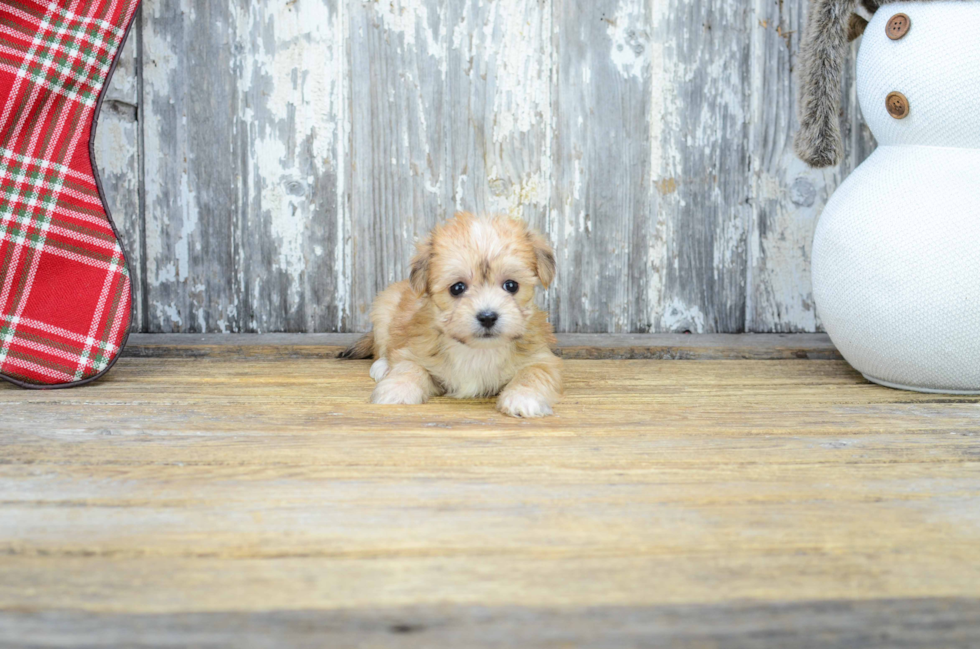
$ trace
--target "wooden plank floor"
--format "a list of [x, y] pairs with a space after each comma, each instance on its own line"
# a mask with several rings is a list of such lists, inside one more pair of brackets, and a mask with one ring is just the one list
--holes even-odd
[[903, 393], [871, 385], [839, 360], [568, 360], [566, 397], [551, 420], [521, 421], [498, 416], [489, 401], [439, 401], [420, 407], [375, 407], [365, 403], [372, 387], [367, 362], [341, 362], [302, 351], [298, 344], [215, 346], [140, 339], [107, 379], [84, 389], [33, 393], [0, 384], [0, 646], [473, 647], [980, 647], [980, 399]]

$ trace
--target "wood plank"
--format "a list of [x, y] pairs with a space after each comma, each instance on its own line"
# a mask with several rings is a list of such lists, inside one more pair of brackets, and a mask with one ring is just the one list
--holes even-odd
[[444, 80], [447, 90], [447, 119], [444, 124], [448, 148], [446, 179], [452, 192], [452, 203], [455, 210], [502, 213], [523, 218], [542, 230], [546, 229], [552, 189], [552, 76], [555, 63], [552, 44], [554, 7], [551, 0], [511, 0], [507, 2], [477, 1], [447, 3], [445, 7], [448, 38]]
[[95, 134], [95, 161], [107, 202], [107, 207], [124, 246], [134, 290], [135, 309], [132, 331], [140, 331], [142, 324], [143, 265], [142, 260], [143, 227], [140, 201], [142, 192], [139, 107], [139, 38], [140, 24], [134, 24], [127, 41], [119, 56], [115, 72], [107, 89]]
[[[712, 334], [702, 335], [662, 334], [631, 334], [609, 335], [581, 334], [559, 334], [556, 351], [566, 359], [595, 360], [628, 359], [691, 360], [736, 360], [841, 359], [839, 353], [825, 334]], [[181, 358], [223, 355], [241, 358], [258, 358], [271, 355], [277, 358], [331, 358], [357, 340], [360, 334], [211, 334], [199, 335], [177, 334], [138, 334], [131, 337], [124, 354], [131, 357]]]
[[351, 325], [355, 331], [369, 328], [369, 308], [376, 294], [390, 283], [405, 278], [417, 239], [424, 236], [435, 223], [453, 214], [452, 187], [446, 175], [446, 123], [450, 118], [450, 104], [445, 81], [449, 31], [446, 13], [447, 0], [395, 0], [391, 2], [358, 2], [350, 4], [351, 167], [352, 261], [351, 302], [353, 306]]
[[650, 226], [658, 211], [653, 194], [652, 144], [655, 131], [651, 115], [654, 87], [652, 60], [660, 56], [655, 49], [664, 45], [653, 42], [652, 10], [648, 2], [555, 0], [555, 38], [556, 62], [554, 100], [554, 196], [548, 229], [555, 244], [559, 269], [558, 285], [552, 301], [552, 322], [559, 331], [620, 333], [653, 331], [649, 284], [658, 280], [650, 276], [664, 271], [649, 254], [656, 235]]
[[406, 607], [368, 611], [283, 611], [249, 614], [231, 612], [140, 615], [71, 612], [0, 612], [0, 641], [13, 645], [28, 637], [43, 647], [85, 647], [232, 646], [244, 648], [278, 646], [301, 648], [382, 646], [391, 648], [434, 647], [528, 648], [570, 646], [592, 649], [625, 649], [640, 646], [667, 646], [679, 649], [782, 649], [788, 646], [804, 649], [866, 649], [923, 648], [973, 649], [980, 640], [980, 601], [969, 599], [915, 599], [907, 600], [847, 600], [782, 604], [749, 603], [719, 606], [610, 607], [539, 609], [471, 606]]
[[264, 331], [323, 332], [343, 330], [349, 324], [350, 228], [346, 182], [350, 166], [348, 137], [349, 97], [347, 70], [348, 21], [346, 3], [341, 0], [300, 0], [286, 3], [230, 3], [236, 13], [238, 48], [240, 124], [236, 127], [249, 135], [243, 163], [244, 212], [241, 217], [240, 279], [242, 288], [238, 331]]
[[[446, 21], [451, 31], [447, 45], [445, 80], [448, 102], [445, 124], [448, 151], [445, 181], [451, 189], [453, 210], [505, 214], [524, 219], [545, 234], [549, 232], [553, 185], [554, 98], [552, 81], [555, 63], [553, 40], [554, 7], [552, 0], [516, 0], [501, 2], [469, 1], [446, 4]], [[553, 285], [552, 290], [540, 292], [537, 302], [549, 311], [559, 289]]]
[[805, 2], [676, 1], [650, 4], [636, 0], [515, 0], [508, 2], [425, 0], [349, 3], [334, 0], [303, 0], [282, 5], [212, 3], [200, 11], [186, 11], [180, 2], [163, 0], [143, 12], [143, 123], [134, 120], [137, 89], [135, 42], [131, 42], [102, 121], [97, 148], [114, 214], [139, 215], [139, 136], [146, 141], [146, 228], [137, 215], [119, 218], [137, 276], [147, 293], [137, 300], [144, 329], [155, 332], [278, 331], [334, 332], [365, 329], [369, 305], [378, 289], [404, 276], [414, 241], [457, 208], [520, 214], [550, 234], [559, 250], [560, 280], [542, 299], [560, 332], [812, 332], [821, 329], [809, 288], [809, 247], [816, 218], [839, 181], [873, 150], [874, 142], [857, 109], [852, 61], [846, 72], [843, 115], [847, 158], [838, 170], [809, 171], [791, 152], [796, 113], [793, 78]]
[[246, 194], [241, 160], [247, 155], [247, 132], [240, 126], [244, 107], [239, 104], [235, 18], [229, 2], [210, 2], [190, 10], [179, 0], [164, 0], [143, 6], [144, 117], [145, 171], [147, 323], [150, 332], [188, 332], [213, 330], [217, 322], [227, 323], [227, 330], [239, 330], [243, 309], [239, 258], [241, 243], [241, 220]]
[[564, 359], [623, 359], [688, 360], [782, 360], [795, 359], [834, 360], [843, 357], [825, 334], [708, 334], [696, 335], [674, 334], [628, 334], [612, 335], [580, 334], [558, 334], [558, 351]]
[[749, 97], [745, 81], [750, 78], [752, 63], [747, 29], [752, 17], [751, 4], [734, 0], [658, 2], [654, 31], [662, 45], [662, 71], [655, 88], [654, 118], [658, 122], [653, 143], [654, 173], [661, 206], [658, 214], [657, 235], [652, 241], [658, 257], [653, 264], [660, 272], [654, 321], [657, 331], [705, 333], [745, 331], [747, 248], [747, 234], [752, 214], [748, 201], [751, 190], [749, 123]]
[[540, 227], [544, 225], [550, 198], [551, 1], [449, 3], [444, 0], [406, 0], [390, 3], [358, 3], [351, 9], [352, 161], [353, 260], [354, 329], [369, 327], [367, 312], [376, 293], [391, 282], [405, 278], [415, 244], [434, 224], [459, 210], [507, 213], [526, 218]]
[[441, 604], [548, 607], [713, 604], [743, 600], [778, 602], [848, 599], [980, 597], [978, 398], [906, 394], [869, 385], [839, 361], [657, 363], [648, 361], [569, 361], [566, 397], [553, 420], [519, 421], [498, 416], [487, 400], [439, 400], [420, 408], [368, 407], [367, 363], [308, 359], [251, 361], [204, 359], [124, 359], [108, 380], [79, 391], [47, 393], [0, 390], [5, 413], [0, 444], [0, 608], [145, 613], [232, 610], [349, 609]]
[[270, 330], [337, 330], [346, 324], [348, 274], [346, 172], [346, 22], [337, 0], [302, 0], [283, 4], [216, 2], [187, 12], [179, 2], [162, 1], [144, 9], [144, 54], [149, 330], [153, 332], [263, 331]]
[[414, 241], [457, 208], [520, 214], [549, 233], [560, 251], [559, 283], [541, 299], [560, 332], [812, 332], [820, 329], [809, 288], [809, 246], [815, 219], [836, 186], [875, 146], [857, 111], [852, 65], [845, 78], [844, 120], [847, 157], [841, 168], [819, 173], [805, 168], [791, 152], [796, 113], [792, 77], [806, 0], [781, 3], [677, 0], [652, 4], [636, 0], [512, 0], [507, 2], [427, 0], [348, 3], [331, 0], [302, 0], [281, 5], [218, 3], [191, 12], [174, 0], [162, 0], [143, 12], [143, 124], [132, 122], [135, 76], [121, 71], [119, 93], [105, 113], [98, 147], [115, 213], [138, 213], [139, 129], [146, 142], [146, 228], [134, 216], [122, 220], [132, 257], [144, 248], [146, 299], [138, 299], [144, 329], [155, 332], [354, 331], [366, 328], [369, 304], [378, 290], [404, 276]]
[[860, 113], [856, 95], [854, 69], [858, 44], [853, 45], [844, 83], [842, 122], [844, 128], [846, 157], [839, 167], [827, 170], [811, 170], [795, 156], [793, 141], [798, 125], [794, 71], [806, 14], [806, 0], [793, 0], [775, 3], [764, 0], [756, 0], [754, 11], [756, 20], [750, 26], [752, 49], [751, 97], [752, 101], [751, 135], [753, 179], [753, 216], [749, 238], [749, 275], [747, 285], [747, 330], [759, 332], [810, 332], [822, 330], [810, 287], [810, 260], [813, 231], [824, 206], [840, 182], [874, 150], [874, 141]]
[[218, 354], [195, 358], [124, 358], [105, 380], [75, 391], [33, 392], [0, 388], [0, 644], [118, 644], [167, 645], [313, 642], [303, 628], [344, 645], [370, 641], [397, 646], [496, 646], [517, 636], [524, 646], [633, 646], [655, 640], [689, 646], [829, 646], [885, 646], [899, 632], [906, 647], [973, 646], [980, 620], [980, 398], [903, 393], [869, 384], [841, 361], [567, 361], [566, 394], [553, 419], [525, 421], [501, 417], [487, 400], [438, 400], [421, 407], [370, 407], [368, 362], [283, 357], [269, 353], [245, 359]]

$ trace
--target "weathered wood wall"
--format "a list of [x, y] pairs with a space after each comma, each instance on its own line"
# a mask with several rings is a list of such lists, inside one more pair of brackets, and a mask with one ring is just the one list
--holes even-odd
[[414, 239], [457, 209], [506, 212], [522, 216], [548, 233], [558, 249], [560, 281], [541, 298], [560, 332], [715, 331], [819, 331], [808, 279], [810, 240], [818, 213], [838, 183], [874, 146], [857, 113], [852, 82], [846, 83], [845, 123], [851, 123], [848, 159], [838, 170], [808, 170], [792, 153], [795, 112], [793, 73], [806, 0], [145, 0], [98, 130], [99, 162], [115, 216], [124, 231], [138, 290], [137, 329], [150, 332], [354, 331], [368, 328], [367, 309], [376, 290], [404, 276]]

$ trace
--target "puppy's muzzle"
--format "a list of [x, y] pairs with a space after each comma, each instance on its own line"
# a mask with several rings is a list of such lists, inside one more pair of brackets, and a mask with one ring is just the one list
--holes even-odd
[[475, 317], [483, 328], [488, 331], [492, 329], [496, 324], [500, 316], [495, 311], [482, 311]]

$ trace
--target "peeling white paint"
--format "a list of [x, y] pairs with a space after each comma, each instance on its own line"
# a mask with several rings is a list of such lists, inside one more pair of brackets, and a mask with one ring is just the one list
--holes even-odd
[[528, 3], [524, 0], [497, 0], [490, 4], [492, 8], [484, 28], [484, 53], [496, 52], [495, 88], [493, 111], [497, 117], [492, 140], [497, 144], [507, 141], [516, 133], [525, 133], [546, 124], [551, 111], [550, 47], [543, 52], [539, 44], [548, 42], [550, 31], [550, 16], [535, 15], [542, 9], [539, 3]]
[[663, 302], [666, 286], [666, 273], [669, 260], [668, 236], [667, 232], [669, 213], [661, 201], [658, 201], [655, 226], [649, 236], [647, 255], [647, 282], [646, 299], [650, 309], [648, 316], [650, 323], [661, 323], [664, 318], [664, 309]]
[[[386, 0], [372, 3], [372, 9], [380, 19], [385, 29], [390, 33], [401, 34], [405, 48], [419, 50], [435, 58], [441, 75], [445, 79], [447, 68], [445, 51], [441, 44], [446, 42], [447, 29], [444, 11], [445, 4], [440, 4], [437, 13], [439, 28], [437, 32], [432, 32], [428, 4], [422, 0]], [[421, 34], [423, 42], [419, 43], [418, 38]]]
[[745, 241], [746, 229], [745, 221], [733, 214], [731, 218], [723, 220], [716, 229], [715, 244], [712, 249], [713, 255], [713, 265], [716, 275], [744, 259], [745, 250], [742, 242]]
[[[452, 207], [492, 210], [533, 219], [556, 237], [562, 277], [575, 276], [577, 262], [608, 276], [586, 288], [561, 282], [545, 298], [560, 309], [562, 325], [625, 328], [648, 321], [656, 329], [716, 327], [719, 296], [697, 295], [698, 277], [678, 277], [708, 256], [708, 273], [727, 281], [730, 267], [745, 267], [750, 323], [808, 331], [819, 325], [809, 294], [809, 242], [816, 219], [840, 174], [808, 172], [791, 155], [792, 95], [787, 34], [800, 31], [803, 0], [775, 4], [754, 0], [749, 8], [733, 0], [685, 5], [691, 21], [677, 18], [678, 4], [656, 0], [604, 0], [572, 6], [553, 0], [382, 0], [378, 2], [302, 0], [280, 3], [215, 3], [206, 14], [193, 0], [180, 0], [177, 7], [155, 2], [144, 7], [143, 47], [146, 238], [149, 319], [156, 328], [234, 330], [277, 323], [269, 308], [303, 309], [308, 323], [317, 309], [337, 311], [335, 328], [364, 325], [366, 290], [378, 277], [397, 278], [411, 240]], [[213, 71], [187, 68], [193, 44], [182, 40], [209, 28], [229, 40], [233, 94], [238, 104], [234, 152], [206, 150], [189, 138], [195, 113], [207, 107], [187, 93], [204, 85]], [[202, 245], [224, 245], [212, 220], [223, 188], [201, 186], [193, 167], [211, 159], [241, 171], [239, 224], [228, 223], [240, 267], [232, 291], [203, 291]], [[103, 117], [99, 147], [106, 185], [134, 194], [133, 140], [124, 122]], [[733, 179], [745, 169], [724, 168], [749, 123], [752, 173], [741, 197]], [[648, 101], [647, 124], [620, 126], [605, 92], [617, 93], [625, 111], [636, 101]], [[638, 178], [633, 157], [602, 154], [604, 146], [643, 148], [629, 135], [648, 131], [643, 163], [650, 175]], [[379, 79], [352, 78], [350, 62], [368, 46]], [[135, 101], [135, 75], [117, 75], [113, 85], [120, 101]], [[371, 139], [359, 143], [359, 167], [353, 166], [355, 130], [368, 122]], [[362, 88], [373, 82], [371, 101], [393, 103], [372, 117]], [[596, 290], [622, 275], [622, 295], [607, 296]], [[333, 215], [329, 241], [316, 239], [327, 213]], [[364, 223], [391, 228], [371, 241]], [[753, 49], [751, 79], [742, 63], [746, 47]], [[643, 267], [640, 290], [625, 276]], [[646, 247], [630, 247], [630, 236], [645, 235]], [[577, 11], [582, 20], [563, 20], [562, 11]], [[327, 280], [334, 289], [329, 298], [318, 292]], [[316, 268], [330, 268], [330, 278], [314, 277]], [[556, 82], [568, 65], [576, 66], [573, 75]], [[691, 238], [707, 242], [694, 256]], [[260, 254], [270, 268], [249, 266]], [[376, 193], [353, 197], [374, 182]], [[637, 201], [637, 185], [651, 195]]]
[[[126, 182], [128, 190], [138, 189], [137, 179], [132, 176], [136, 145], [135, 139], [136, 131], [133, 124], [121, 119], [115, 118], [110, 119], [103, 116], [97, 130], [97, 137], [98, 165], [100, 174], [105, 177], [111, 176], [118, 179], [118, 182]], [[119, 187], [114, 183], [114, 188]]]
[[[604, 16], [607, 26], [607, 33], [611, 41], [610, 58], [612, 63], [623, 77], [633, 77], [643, 80], [651, 61], [650, 35], [651, 27], [648, 16], [649, 2], [645, 0], [622, 0], [614, 16]], [[666, 5], [665, 1], [659, 4]]]
[[667, 95], [667, 78], [665, 70], [665, 45], [660, 34], [664, 16], [668, 6], [668, 2], [654, 2], [650, 29], [652, 36], [647, 45], [650, 62], [650, 113], [649, 117], [650, 147], [650, 167], [652, 179], [655, 183], [663, 171], [663, 138], [665, 126], [665, 102]]
[[141, 126], [137, 119], [138, 90], [136, 38], [130, 38], [119, 56], [116, 70], [108, 87], [95, 138], [95, 160], [106, 194], [107, 208], [119, 232], [124, 246], [135, 293], [134, 325], [137, 331], [142, 323], [142, 273], [141, 250], [139, 134]]
[[491, 211], [506, 214], [516, 218], [523, 217], [525, 208], [531, 206], [546, 207], [551, 193], [551, 187], [550, 174], [543, 170], [538, 172], [527, 175], [518, 182], [512, 184], [509, 192], [493, 200], [493, 207]]
[[[173, 283], [177, 281], [177, 270], [173, 248], [167, 237], [171, 224], [171, 217], [181, 215], [173, 214], [166, 198], [170, 188], [165, 185], [166, 179], [152, 170], [154, 165], [165, 159], [163, 142], [166, 136], [161, 132], [162, 124], [149, 122], [144, 129], [144, 149], [147, 166], [151, 173], [147, 173], [144, 180], [147, 230], [146, 248], [147, 282], [150, 288]], [[171, 95], [171, 75], [177, 72], [180, 60], [174, 46], [164, 34], [159, 34], [155, 28], [159, 21], [162, 6], [151, 4], [143, 10], [151, 15], [150, 19], [144, 21], [143, 33], [144, 83], [144, 96], [153, 100]], [[158, 311], [164, 307], [157, 305]]]
[[172, 284], [177, 282], [177, 263], [175, 261], [164, 264], [155, 264], [154, 273], [150, 277], [152, 278], [151, 283], [155, 285], [168, 284]]
[[678, 332], [705, 333], [705, 316], [697, 306], [686, 304], [675, 298], [665, 305], [663, 313], [663, 330], [669, 332]]
[[464, 195], [465, 186], [468, 180], [468, 174], [463, 173], [458, 175], [454, 192], [454, 199], [456, 202], [456, 210], [465, 209], [461, 204], [461, 199]]
[[[242, 101], [247, 106], [245, 120], [254, 139], [251, 143], [253, 154], [249, 160], [252, 183], [259, 191], [259, 203], [268, 220], [279, 253], [275, 268], [288, 273], [291, 304], [299, 304], [304, 290], [304, 276], [308, 263], [305, 250], [311, 221], [316, 215], [311, 200], [311, 176], [306, 168], [297, 167], [298, 157], [288, 153], [281, 130], [290, 129], [289, 139], [304, 146], [312, 159], [314, 176], [324, 174], [328, 161], [336, 157], [341, 130], [337, 118], [337, 89], [341, 84], [343, 48], [335, 43], [337, 12], [332, 15], [326, 3], [303, 0], [291, 4], [276, 13], [274, 24], [264, 5], [243, 4], [237, 18], [239, 32], [253, 37], [251, 44], [254, 48], [243, 62], [241, 92], [253, 98], [252, 84], [262, 79], [261, 105]], [[265, 44], [271, 40], [262, 37], [266, 30], [273, 30], [272, 50], [267, 50]]]
[[[487, 131], [477, 134], [476, 146], [486, 148], [483, 160], [474, 160], [472, 166], [482, 178], [471, 172], [469, 163], [456, 177], [454, 198], [457, 209], [480, 209], [526, 218], [547, 214], [553, 190], [551, 149], [553, 128], [552, 103], [552, 9], [550, 0], [543, 2], [523, 0], [478, 0], [459, 7], [462, 11], [452, 30], [450, 54], [466, 75], [466, 82], [477, 88], [487, 84], [486, 104], [471, 106], [474, 116], [485, 110], [493, 118], [484, 122]], [[458, 134], [465, 138], [471, 135], [464, 130]], [[458, 126], [467, 126], [465, 119]]]
[[351, 124], [349, 88], [350, 72], [346, 59], [346, 49], [350, 41], [350, 23], [346, 3], [340, 1], [331, 30], [334, 48], [341, 54], [340, 58], [334, 56], [334, 66], [340, 69], [341, 73], [331, 95], [331, 113], [335, 115], [338, 131], [333, 148], [333, 154], [336, 165], [335, 215], [338, 228], [334, 253], [334, 266], [339, 277], [333, 303], [339, 315], [335, 324], [338, 331], [350, 326], [349, 320], [352, 309], [350, 285], [352, 281], [352, 232], [348, 193], [348, 171]]
[[819, 325], [812, 296], [809, 261], [814, 228], [825, 200], [817, 200], [816, 187], [822, 184], [821, 172], [815, 172], [794, 158], [786, 163], [779, 176], [765, 172], [758, 173], [754, 192], [754, 200], [764, 211], [766, 227], [749, 238], [750, 246], [748, 252], [753, 274], [753, 288], [750, 314], [759, 319], [758, 310], [763, 310], [770, 321], [779, 323], [776, 328], [782, 330], [811, 331], [817, 329]]
[[187, 169], [181, 174], [180, 185], [180, 192], [181, 204], [184, 208], [180, 230], [174, 245], [174, 251], [176, 262], [176, 279], [180, 282], [186, 281], [190, 276], [190, 252], [191, 238], [197, 228], [200, 218], [196, 196], [189, 186]]
[[[805, 14], [801, 11], [778, 11], [773, 4], [755, 0], [756, 23], [750, 33], [753, 60], [767, 63], [754, 67], [750, 78], [742, 81], [750, 92], [751, 162], [754, 173], [752, 200], [755, 211], [748, 235], [747, 296], [747, 327], [762, 331], [816, 331], [822, 328], [813, 302], [810, 278], [810, 259], [813, 231], [824, 205], [841, 180], [841, 169], [814, 171], [796, 158], [792, 146], [796, 121], [795, 90], [790, 70], [795, 63], [799, 39], [793, 35], [801, 31]], [[851, 168], [860, 162], [862, 129], [857, 120], [851, 129], [851, 158], [842, 167]], [[855, 88], [852, 82], [844, 91], [846, 113], [859, 117]], [[786, 103], [772, 101], [777, 97], [790, 98]]]
[[183, 324], [183, 320], [175, 303], [170, 303], [166, 305], [156, 305], [158, 316], [162, 322], [170, 324], [173, 330], [179, 331]]

